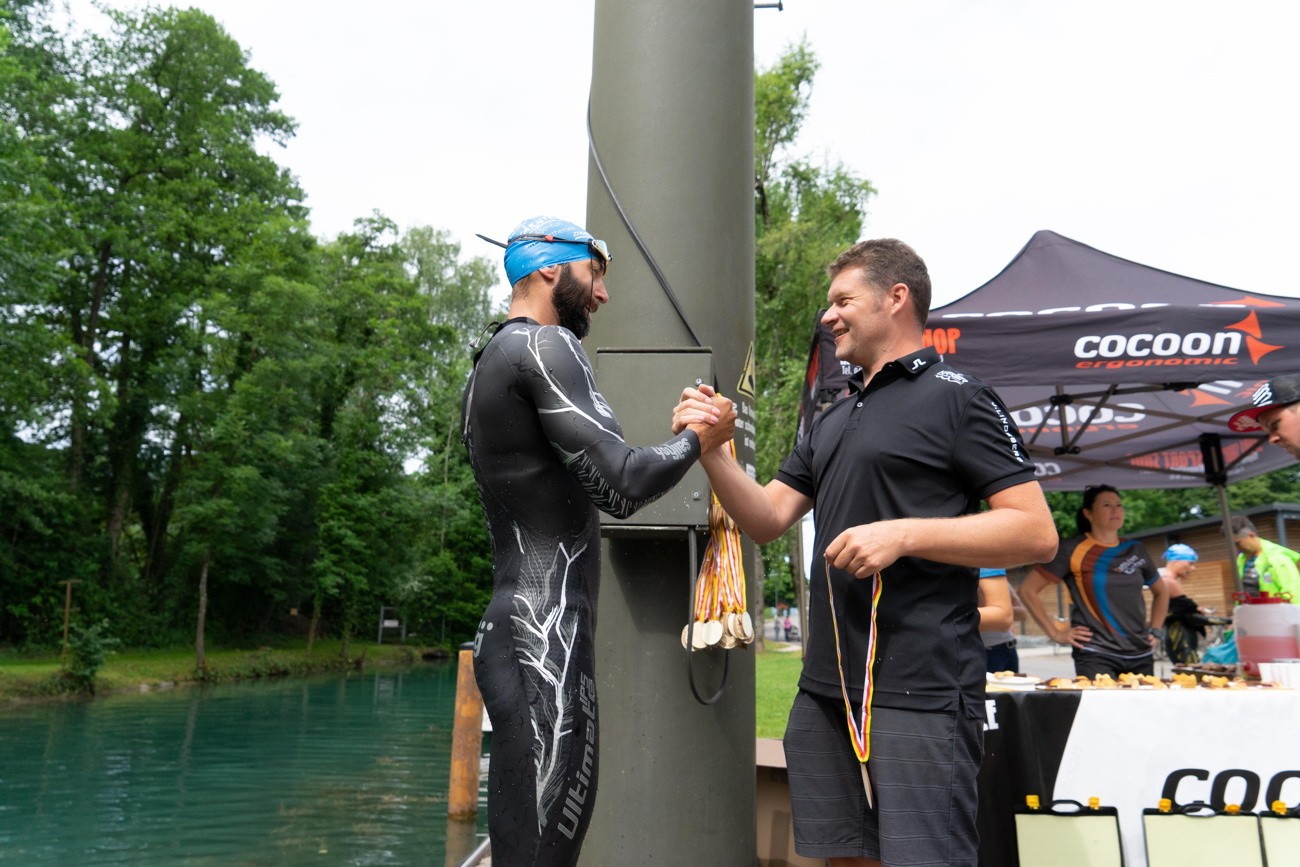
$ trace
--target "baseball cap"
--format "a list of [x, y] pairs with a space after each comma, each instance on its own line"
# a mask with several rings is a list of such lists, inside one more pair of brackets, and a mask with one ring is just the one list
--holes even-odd
[[1258, 421], [1258, 416], [1268, 410], [1300, 402], [1300, 374], [1286, 374], [1272, 378], [1257, 389], [1252, 396], [1253, 407], [1237, 412], [1228, 421], [1231, 431], [1246, 432], [1262, 430], [1262, 426]]
[[1184, 561], [1197, 562], [1199, 558], [1195, 550], [1189, 545], [1179, 543], [1174, 544], [1167, 548], [1163, 555], [1163, 559], [1167, 562], [1174, 561]]

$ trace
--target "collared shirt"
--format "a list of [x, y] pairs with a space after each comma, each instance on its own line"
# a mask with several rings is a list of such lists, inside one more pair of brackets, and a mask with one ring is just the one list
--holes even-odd
[[[782, 465], [775, 478], [813, 499], [816, 534], [810, 589], [810, 636], [800, 687], [818, 695], [839, 697], [840, 684], [823, 557], [827, 545], [848, 527], [897, 518], [948, 518], [978, 512], [980, 501], [1006, 488], [1034, 480], [1035, 471], [1009, 413], [992, 389], [952, 368], [930, 347], [886, 364], [869, 382], [827, 410]], [[881, 706], [927, 710], [954, 709], [961, 700], [982, 710], [986, 655], [978, 632], [977, 569], [906, 556], [884, 570], [879, 609], [874, 701]], [[854, 701], [861, 699], [871, 584], [834, 568], [830, 572], [838, 617], [844, 672]]]

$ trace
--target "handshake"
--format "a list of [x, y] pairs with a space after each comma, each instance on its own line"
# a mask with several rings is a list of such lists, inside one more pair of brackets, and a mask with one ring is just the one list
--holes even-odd
[[701, 384], [683, 390], [679, 404], [674, 409], [672, 415], [672, 433], [677, 434], [686, 429], [694, 430], [700, 442], [701, 455], [708, 454], [719, 446], [724, 445], [732, 440], [737, 415], [733, 401], [720, 395], [710, 386]]

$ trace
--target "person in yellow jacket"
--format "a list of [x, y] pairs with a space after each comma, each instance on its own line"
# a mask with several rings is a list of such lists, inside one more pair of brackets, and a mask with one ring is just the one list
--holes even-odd
[[1273, 595], [1289, 594], [1292, 604], [1300, 604], [1300, 572], [1297, 568], [1300, 554], [1284, 546], [1259, 537], [1252, 522], [1242, 516], [1232, 518], [1231, 524], [1234, 542], [1239, 552], [1237, 559], [1238, 574], [1242, 576], [1243, 589], [1252, 593], [1268, 592]]

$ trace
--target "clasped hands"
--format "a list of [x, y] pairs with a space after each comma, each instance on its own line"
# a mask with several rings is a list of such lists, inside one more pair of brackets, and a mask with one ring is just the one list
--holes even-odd
[[[848, 528], [836, 537], [826, 549], [825, 558], [827, 563], [858, 578], [868, 578], [891, 565], [907, 553], [907, 521], [882, 521]], [[672, 429], [675, 434], [686, 428], [694, 429], [700, 437], [702, 455], [731, 438], [736, 415], [732, 401], [720, 395], [710, 386], [701, 384], [683, 390], [679, 404], [672, 411]], [[725, 429], [725, 437], [718, 438], [719, 429]]]
[[695, 387], [689, 387], [683, 390], [679, 404], [674, 409], [672, 415], [672, 433], [677, 434], [686, 429], [694, 430], [700, 440], [701, 454], [708, 454], [719, 446], [724, 445], [733, 438], [737, 414], [733, 401], [719, 394], [710, 386], [702, 384]]

